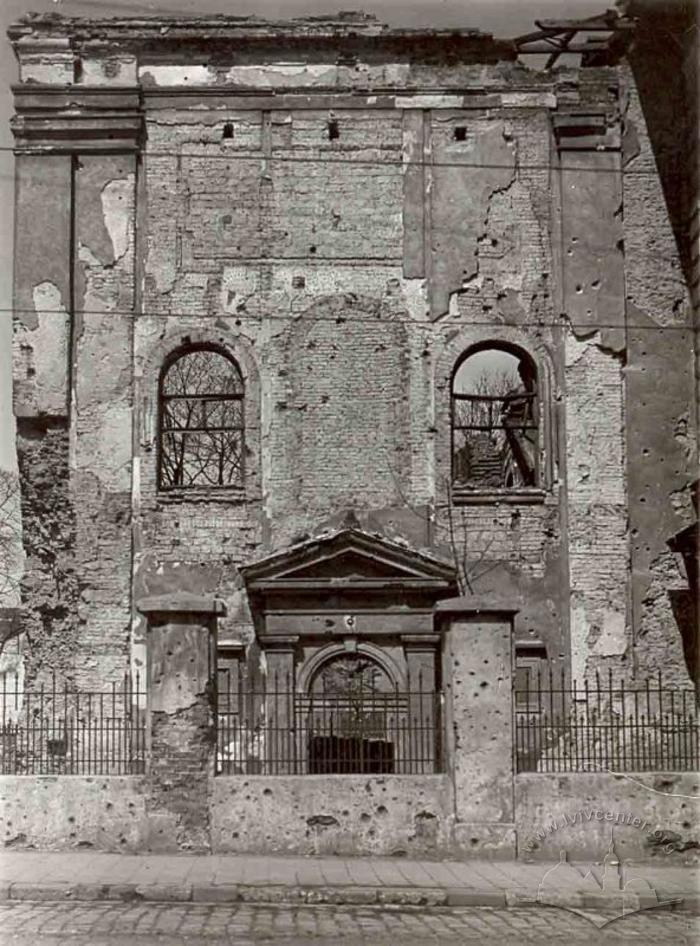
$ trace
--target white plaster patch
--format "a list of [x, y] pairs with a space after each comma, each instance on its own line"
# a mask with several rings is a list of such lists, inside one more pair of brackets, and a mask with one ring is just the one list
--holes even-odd
[[398, 108], [411, 109], [422, 109], [429, 108], [433, 109], [448, 108], [463, 108], [465, 100], [463, 95], [431, 94], [422, 94], [424, 95], [402, 96], [397, 96], [395, 100], [395, 106]]
[[571, 632], [571, 674], [573, 680], [580, 681], [585, 678], [588, 652], [587, 642], [589, 627], [586, 609], [583, 603], [574, 603], [573, 595], [570, 617]]
[[597, 332], [590, 337], [582, 340], [577, 338], [570, 332], [566, 334], [565, 345], [565, 366], [569, 367], [577, 363], [587, 352], [590, 347], [600, 342], [599, 332]]
[[129, 56], [110, 56], [106, 58], [82, 59], [82, 85], [101, 86], [135, 84], [137, 80], [137, 62], [135, 57]]
[[90, 431], [86, 430], [81, 434], [82, 446], [78, 466], [88, 471], [99, 470], [99, 480], [106, 490], [117, 492], [130, 492], [132, 463], [131, 448], [131, 407], [125, 399], [108, 404], [101, 404], [92, 410], [93, 416], [99, 416], [99, 422], [90, 423]]
[[503, 92], [501, 95], [501, 102], [502, 106], [521, 107], [536, 107], [557, 108], [557, 98], [553, 93], [543, 92]]
[[[64, 413], [66, 408], [66, 369], [68, 353], [69, 317], [62, 299], [60, 290], [54, 283], [47, 281], [35, 286], [33, 290], [33, 302], [38, 318], [38, 326], [31, 334], [35, 376], [44, 380], [40, 394], [42, 408], [49, 412]], [[45, 379], [57, 379], [53, 389], [50, 381]]]
[[25, 83], [29, 82], [43, 84], [64, 85], [73, 81], [73, 54], [71, 53], [64, 57], [55, 56], [51, 57], [23, 57], [20, 66], [20, 82]]
[[249, 268], [241, 266], [239, 267], [226, 267], [223, 272], [221, 282], [221, 305], [223, 312], [234, 313], [239, 304], [256, 291], [257, 273]]
[[153, 277], [157, 292], [166, 293], [171, 291], [175, 283], [178, 271], [176, 255], [174, 250], [175, 240], [170, 241], [170, 245], [165, 247], [160, 244], [154, 235], [150, 234], [148, 240], [148, 248], [146, 264], [146, 271]]
[[339, 72], [338, 67], [325, 64], [316, 65], [301, 63], [292, 64], [278, 64], [266, 66], [253, 65], [249, 66], [235, 66], [229, 69], [225, 75], [226, 81], [235, 84], [265, 88], [273, 88], [289, 85], [292, 79], [295, 86], [302, 87], [334, 85], [338, 84]]
[[215, 72], [205, 65], [167, 65], [147, 64], [139, 68], [138, 73], [140, 82], [146, 77], [150, 77], [158, 86], [192, 85], [197, 86], [215, 84]]
[[625, 615], [619, 611], [607, 609], [597, 616], [601, 624], [601, 633], [592, 650], [594, 654], [607, 657], [612, 656], [619, 656], [625, 653], [627, 645]]
[[112, 243], [115, 261], [121, 259], [126, 253], [129, 243], [129, 234], [131, 219], [133, 189], [134, 185], [134, 176], [130, 174], [127, 178], [109, 182], [103, 189], [101, 193], [101, 200], [105, 225]]

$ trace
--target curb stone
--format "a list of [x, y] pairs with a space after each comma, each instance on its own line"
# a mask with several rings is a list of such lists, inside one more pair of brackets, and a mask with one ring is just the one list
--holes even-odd
[[135, 886], [135, 894], [136, 898], [146, 901], [167, 902], [189, 902], [192, 898], [192, 886], [181, 884], [139, 884]]
[[461, 907], [484, 906], [505, 908], [507, 904], [506, 892], [492, 889], [485, 891], [476, 889], [462, 888], [449, 888], [446, 892], [447, 896], [446, 901], [447, 906], [454, 907]]
[[194, 902], [213, 903], [226, 903], [241, 902], [242, 898], [239, 885], [235, 884], [195, 884], [192, 888], [192, 899]]
[[[370, 905], [422, 907], [486, 907], [503, 909], [528, 906], [539, 907], [549, 906], [575, 909], [602, 910], [612, 905], [611, 899], [605, 896], [575, 891], [563, 891], [553, 896], [551, 903], [540, 903], [526, 890], [518, 891], [461, 887], [417, 887], [317, 885], [312, 886], [263, 884], [253, 885], [218, 883], [185, 884], [73, 883], [67, 882], [41, 883], [16, 882], [0, 884], [0, 902], [17, 901], [103, 901], [180, 903], [189, 902], [220, 904], [224, 903]], [[684, 897], [678, 896], [669, 903], [660, 903], [658, 907], [700, 915], [700, 895], [694, 893]]]

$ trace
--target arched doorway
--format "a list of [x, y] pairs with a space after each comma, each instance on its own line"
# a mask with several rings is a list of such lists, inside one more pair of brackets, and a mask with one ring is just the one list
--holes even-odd
[[398, 750], [397, 737], [402, 728], [406, 728], [408, 708], [406, 695], [399, 692], [397, 684], [380, 664], [365, 654], [350, 653], [335, 656], [324, 662], [312, 679], [302, 710], [305, 716], [304, 729], [307, 735], [307, 761], [309, 774], [390, 774], [396, 770]]

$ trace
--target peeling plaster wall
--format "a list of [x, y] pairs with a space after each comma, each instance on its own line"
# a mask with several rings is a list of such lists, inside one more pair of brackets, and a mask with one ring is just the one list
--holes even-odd
[[[400, 535], [418, 548], [435, 547], [450, 559], [443, 523], [430, 507], [442, 503], [448, 468], [449, 377], [457, 357], [477, 338], [505, 338], [510, 330], [480, 325], [486, 320], [516, 322], [523, 338], [543, 347], [552, 366], [561, 358], [557, 334], [529, 324], [552, 320], [548, 109], [556, 102], [552, 95], [522, 93], [504, 111], [496, 94], [492, 109], [458, 111], [459, 97], [436, 95], [399, 112], [368, 103], [367, 110], [332, 108], [340, 138], [327, 140], [328, 110], [172, 109], [170, 100], [154, 98], [148, 128], [145, 316], [136, 327], [135, 349], [143, 391], [138, 583], [160, 591], [173, 580], [223, 593], [235, 618], [224, 619], [224, 636], [249, 636], [250, 622], [235, 568], [266, 549], [285, 546], [354, 508], [365, 526]], [[260, 376], [260, 490], [243, 506], [206, 499], [190, 504], [167, 503], [155, 493], [154, 390], [157, 368], [150, 353], [179, 326], [179, 339], [203, 338], [201, 317], [208, 314], [235, 357], [245, 347]], [[561, 582], [559, 500], [544, 506], [465, 510], [479, 536], [474, 552], [486, 564], [481, 588], [503, 587], [524, 606], [523, 633], [548, 639], [553, 657], [567, 651], [561, 623], [568, 605]], [[433, 155], [442, 162], [467, 165], [424, 173], [421, 165]], [[555, 423], [548, 423], [547, 464], [555, 466]], [[304, 157], [372, 164], [306, 164]], [[453, 130], [464, 123], [469, 130], [465, 141], [456, 141]], [[222, 139], [224, 121], [233, 124], [233, 139]], [[458, 321], [462, 347], [452, 343]], [[434, 111], [415, 111], [420, 106], [438, 105]]]
[[15, 336], [15, 410], [18, 417], [18, 457], [22, 482], [23, 535], [27, 562], [23, 583], [24, 623], [27, 634], [27, 683], [33, 683], [52, 670], [83, 688], [99, 689], [120, 680], [127, 666], [130, 619], [131, 547], [130, 525], [131, 511], [132, 311], [134, 298], [135, 159], [129, 156], [91, 155], [37, 158], [21, 155], [17, 182], [18, 232], [14, 294], [18, 305]]
[[571, 606], [571, 663], [573, 675], [580, 681], [592, 670], [612, 666], [618, 673], [629, 656], [630, 635], [627, 606], [628, 584], [627, 518], [624, 459], [623, 378], [620, 360], [599, 348], [595, 339], [579, 341], [569, 336], [566, 342], [567, 489]]
[[683, 278], [681, 263], [645, 119], [631, 74], [625, 73], [625, 128], [629, 145], [625, 154], [627, 171], [641, 172], [625, 178], [624, 205], [625, 273], [629, 324], [626, 376], [626, 428], [631, 570], [631, 603], [635, 632], [635, 657], [642, 674], [662, 669], [666, 678], [685, 684], [698, 668], [688, 667], [684, 646], [697, 632], [697, 608], [692, 607], [683, 561], [668, 550], [667, 540], [694, 520], [687, 485], [697, 477], [697, 449], [696, 412], [693, 408], [693, 343], [690, 302]]
[[[162, 56], [136, 40], [140, 25], [117, 44], [94, 45], [93, 26], [72, 45], [65, 37], [27, 35], [17, 41], [22, 81], [91, 87], [140, 84], [145, 121], [142, 168], [133, 155], [94, 154], [19, 156], [18, 188], [16, 411], [28, 421], [18, 435], [27, 483], [23, 512], [30, 565], [25, 594], [35, 638], [45, 664], [72, 662], [83, 686], [116, 678], [128, 660], [143, 666], [145, 623], [132, 609], [132, 598], [179, 588], [220, 594], [228, 603], [220, 637], [250, 640], [253, 625], [238, 569], [252, 559], [317, 531], [354, 508], [361, 524], [451, 558], [445, 511], [448, 490], [450, 379], [455, 362], [472, 343], [498, 340], [526, 348], [538, 365], [542, 411], [539, 449], [544, 494], [532, 503], [487, 501], [458, 510], [458, 545], [466, 547], [475, 591], [497, 591], [521, 608], [515, 634], [545, 640], [549, 657], [571, 658], [577, 675], [608, 665], [649, 669], [669, 654], [672, 674], [683, 680], [682, 652], [671, 595], [683, 581], [664, 541], [687, 521], [682, 489], [695, 457], [679, 332], [651, 350], [629, 324], [682, 325], [685, 303], [662, 191], [654, 172], [621, 180], [620, 167], [653, 171], [653, 158], [634, 89], [622, 68], [529, 72], [489, 45], [481, 62], [387, 60], [357, 39], [357, 64], [341, 64], [316, 46], [303, 63], [279, 62], [279, 51], [253, 43], [235, 61], [197, 62], [191, 45], [162, 47]], [[157, 385], [162, 359], [192, 341], [215, 341], [239, 361], [246, 384], [246, 483], [243, 497], [164, 497], [157, 490]], [[587, 149], [561, 135], [558, 124], [590, 110], [606, 127]], [[54, 513], [37, 498], [50, 461], [61, 471]], [[652, 414], [644, 414], [651, 392], [664, 388]], [[56, 526], [61, 539], [42, 540]]]
[[76, 542], [80, 573], [86, 588], [80, 610], [83, 685], [96, 687], [111, 679], [118, 679], [127, 667], [130, 618], [131, 550], [130, 520], [131, 508], [132, 315], [134, 284], [135, 161], [133, 156], [82, 156], [76, 164], [74, 208], [76, 241], [75, 276], [76, 313], [74, 331], [74, 373], [71, 462], [76, 499]]

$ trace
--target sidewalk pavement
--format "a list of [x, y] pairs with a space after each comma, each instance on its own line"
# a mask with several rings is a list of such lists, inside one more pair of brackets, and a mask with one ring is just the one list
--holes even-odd
[[[6, 850], [0, 853], [0, 900], [135, 901], [223, 903], [244, 902], [300, 904], [355, 904], [510, 907], [540, 902], [577, 909], [620, 910], [621, 892], [605, 893], [593, 878], [584, 876], [589, 865], [576, 865], [578, 874], [567, 868], [562, 875], [552, 875], [543, 883], [544, 876], [557, 864], [484, 860], [434, 861], [389, 857], [323, 857], [228, 855], [129, 855], [79, 851], [57, 852]], [[635, 893], [625, 892], [625, 912], [675, 901], [675, 908], [700, 915], [700, 867], [670, 865], [661, 863], [627, 867]]]

